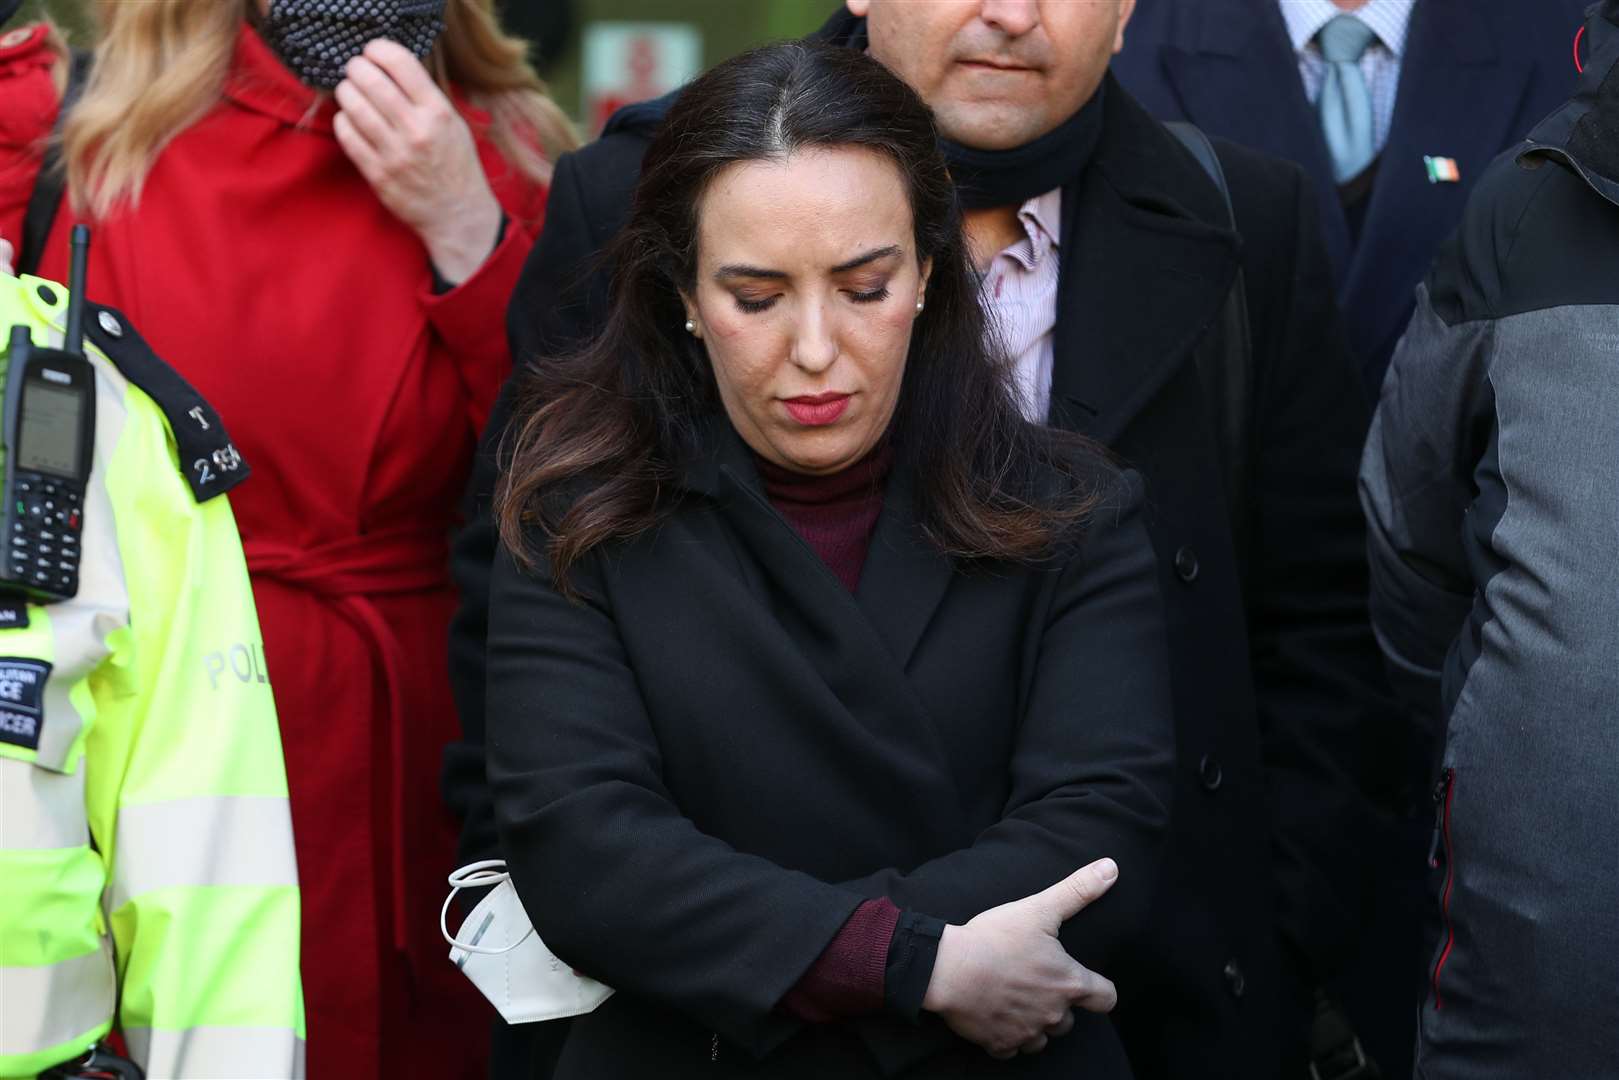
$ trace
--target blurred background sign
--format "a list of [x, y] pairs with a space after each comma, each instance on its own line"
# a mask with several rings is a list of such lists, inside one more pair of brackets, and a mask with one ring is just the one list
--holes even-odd
[[581, 81], [584, 126], [588, 135], [598, 134], [612, 113], [622, 106], [661, 96], [689, 81], [703, 69], [702, 33], [691, 23], [598, 21], [587, 24], [583, 30]]

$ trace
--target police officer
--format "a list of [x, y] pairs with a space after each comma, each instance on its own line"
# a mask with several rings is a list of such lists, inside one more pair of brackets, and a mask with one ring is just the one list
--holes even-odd
[[[86, 349], [94, 381], [93, 453], [83, 494], [13, 480], [6, 498], [49, 520], [71, 511], [79, 540], [77, 594], [56, 604], [32, 602], [0, 581], [0, 1077], [106, 1075], [103, 1039], [118, 1024], [130, 1057], [156, 1078], [292, 1077], [302, 1075], [304, 1022], [299, 974], [299, 894], [281, 745], [249, 581], [226, 491], [248, 473], [213, 409], [152, 353], [124, 318], [114, 311], [85, 304]], [[66, 289], [0, 268], [0, 359], [11, 365], [10, 328], [26, 327], [34, 348], [60, 348], [69, 303]]]

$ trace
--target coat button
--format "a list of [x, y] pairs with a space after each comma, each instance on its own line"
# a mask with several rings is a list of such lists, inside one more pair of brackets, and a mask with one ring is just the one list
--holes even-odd
[[1246, 987], [1245, 978], [1241, 969], [1234, 959], [1227, 962], [1224, 968], [1223, 973], [1230, 992], [1234, 997], [1239, 999], [1243, 997]]
[[46, 285], [42, 284], [36, 288], [37, 295], [46, 304], [53, 307], [57, 304], [58, 300], [54, 291]]
[[1174, 559], [1174, 567], [1177, 574], [1183, 582], [1190, 583], [1196, 580], [1200, 572], [1200, 565], [1195, 552], [1188, 546], [1182, 546], [1176, 553]]
[[113, 338], [120, 338], [124, 332], [122, 325], [117, 318], [107, 311], [101, 311], [98, 315], [98, 322], [103, 331]]
[[1213, 756], [1205, 754], [1201, 759], [1199, 765], [1199, 775], [1202, 783], [1206, 790], [1212, 792], [1218, 789], [1223, 781], [1223, 774], [1220, 764]]

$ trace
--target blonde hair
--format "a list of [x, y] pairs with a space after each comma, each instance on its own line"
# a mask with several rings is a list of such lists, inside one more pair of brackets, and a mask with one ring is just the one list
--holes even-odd
[[[210, 111], [220, 100], [242, 22], [258, 16], [255, 0], [235, 4], [220, 0], [99, 0], [97, 10], [101, 32], [88, 85], [65, 122], [62, 138], [70, 194], [76, 206], [102, 218], [122, 202], [137, 203], [153, 163], [170, 140]], [[447, 0], [446, 29], [426, 63], [442, 90], [457, 89], [470, 104], [491, 114], [489, 138], [519, 173], [540, 184], [550, 180], [550, 159], [578, 145], [577, 135], [526, 59], [526, 44], [501, 30], [491, 0]]]

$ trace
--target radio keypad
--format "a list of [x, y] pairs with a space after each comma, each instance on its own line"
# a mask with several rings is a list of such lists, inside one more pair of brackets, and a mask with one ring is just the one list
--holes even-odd
[[9, 578], [14, 581], [61, 595], [72, 595], [76, 592], [81, 550], [82, 514], [79, 495], [68, 486], [40, 474], [18, 472], [15, 486], [15, 514], [6, 550]]

